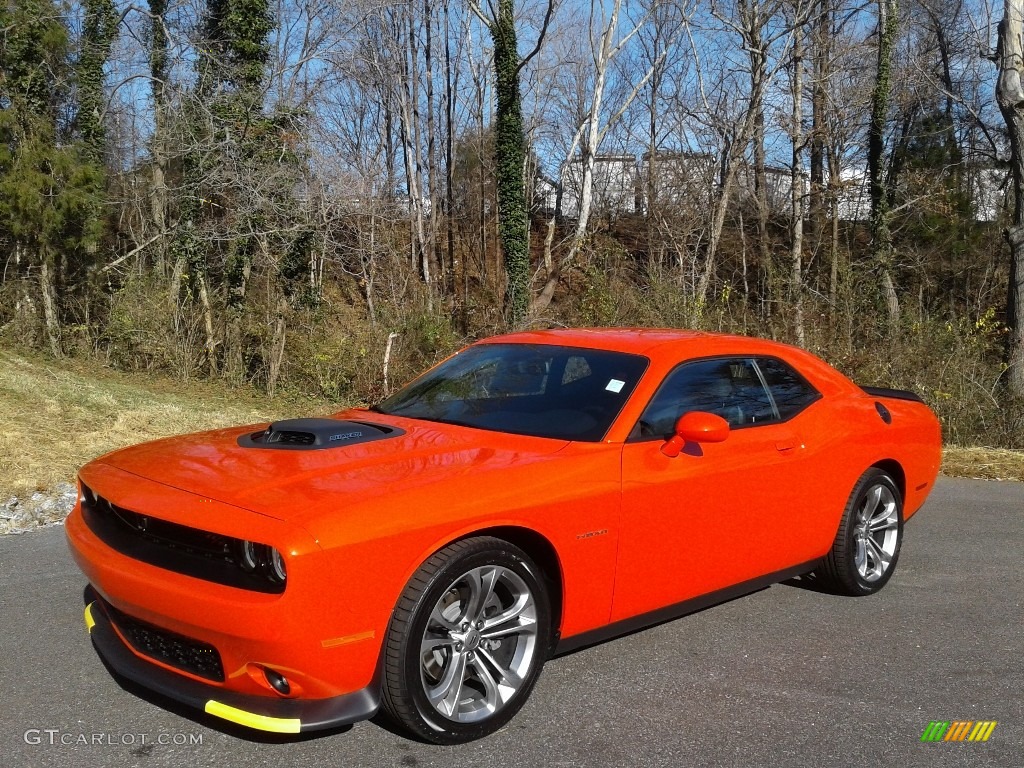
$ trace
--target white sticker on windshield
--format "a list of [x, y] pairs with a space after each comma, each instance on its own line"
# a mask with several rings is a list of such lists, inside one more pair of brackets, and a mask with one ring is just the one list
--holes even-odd
[[625, 382], [621, 380], [615, 379], [611, 379], [606, 386], [605, 390], [615, 393], [619, 393], [624, 388]]

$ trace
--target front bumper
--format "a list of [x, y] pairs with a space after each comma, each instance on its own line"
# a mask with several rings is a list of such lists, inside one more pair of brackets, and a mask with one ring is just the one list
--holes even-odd
[[209, 685], [175, 673], [139, 658], [124, 643], [114, 629], [100, 601], [94, 601], [85, 608], [85, 623], [97, 652], [120, 675], [140, 685], [181, 703], [236, 724], [263, 731], [294, 734], [339, 727], [372, 717], [380, 707], [380, 695], [375, 686], [328, 699], [282, 699], [244, 694]]

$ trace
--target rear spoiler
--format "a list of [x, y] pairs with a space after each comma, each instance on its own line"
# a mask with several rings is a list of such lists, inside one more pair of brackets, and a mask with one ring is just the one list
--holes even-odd
[[896, 399], [919, 402], [924, 402], [922, 398], [914, 392], [906, 390], [877, 387], [867, 386], [861, 386], [862, 390], [869, 395], [877, 397]]

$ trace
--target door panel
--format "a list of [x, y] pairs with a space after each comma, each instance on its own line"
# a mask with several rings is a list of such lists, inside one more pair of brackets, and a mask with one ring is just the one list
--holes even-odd
[[653, 610], [788, 567], [812, 558], [799, 532], [808, 523], [814, 507], [801, 491], [800, 476], [806, 468], [805, 451], [792, 427], [782, 424], [733, 431], [723, 444], [690, 445], [675, 459], [662, 454], [660, 441], [629, 443], [623, 447], [623, 499], [613, 621]]
[[[807, 481], [814, 462], [799, 433], [799, 411], [820, 395], [781, 361], [729, 356], [692, 361], [673, 369], [650, 402], [622, 454], [623, 495], [621, 529], [612, 620], [619, 620], [664, 607], [808, 561], [819, 555], [817, 537], [808, 537], [805, 532], [822, 526]], [[688, 444], [680, 455], [670, 459], [660, 449], [680, 414], [695, 410], [712, 412], [725, 418], [733, 428], [724, 443]], [[785, 415], [781, 413], [775, 390], [784, 396]]]

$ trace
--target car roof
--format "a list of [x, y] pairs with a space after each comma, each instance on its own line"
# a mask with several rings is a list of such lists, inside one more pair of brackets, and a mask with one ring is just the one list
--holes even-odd
[[751, 352], [762, 352], [770, 348], [779, 350], [792, 348], [787, 345], [757, 338], [695, 330], [658, 328], [576, 328], [522, 331], [488, 338], [482, 343], [540, 344], [574, 346], [649, 355], [662, 351], [685, 351], [691, 354], [704, 354], [727, 353], [742, 348]]

